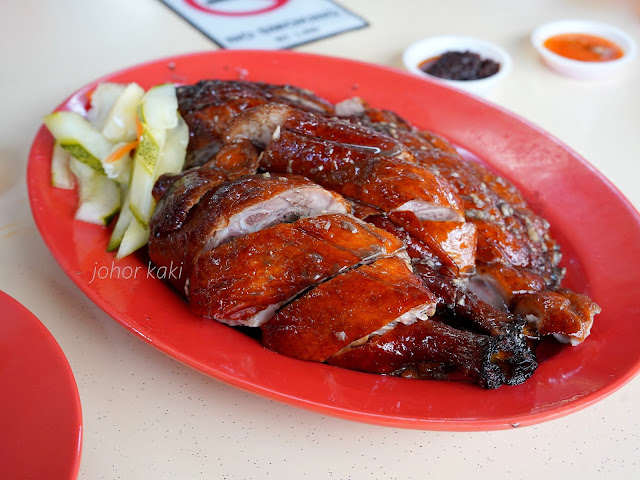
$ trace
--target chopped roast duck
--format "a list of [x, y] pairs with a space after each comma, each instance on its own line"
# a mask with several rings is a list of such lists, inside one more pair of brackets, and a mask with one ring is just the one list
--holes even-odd
[[282, 308], [273, 319], [262, 326], [264, 344], [275, 351], [307, 360], [324, 361], [354, 342], [360, 342], [363, 338], [400, 323], [409, 325], [427, 318], [435, 312], [436, 298], [412, 273], [406, 263], [399, 257], [380, 258], [371, 264], [339, 274]]
[[274, 224], [323, 213], [347, 213], [350, 207], [341, 197], [300, 176], [288, 175], [248, 175], [233, 181], [222, 182], [222, 174], [216, 174], [213, 180], [209, 180], [211, 175], [208, 171], [204, 180], [192, 181], [198, 185], [194, 188], [187, 188], [193, 179], [202, 177], [202, 169], [197, 169], [181, 177], [160, 200], [150, 223], [149, 255], [159, 267], [182, 265], [185, 276], [175, 280], [177, 288], [185, 286], [192, 267], [201, 254], [233, 238], [249, 234]]
[[193, 312], [233, 326], [257, 327], [263, 346], [286, 355], [373, 373], [412, 377], [472, 381], [488, 388], [524, 382], [537, 368], [535, 348], [543, 335], [574, 344], [584, 341], [600, 308], [588, 297], [561, 288], [560, 250], [548, 233], [549, 224], [531, 210], [515, 187], [481, 165], [465, 160], [449, 142], [431, 133], [418, 130], [393, 112], [374, 109], [358, 98], [334, 105], [303, 89], [257, 83], [210, 80], [178, 88], [179, 108], [190, 129], [187, 169], [180, 174], [160, 177], [153, 192], [158, 203], [150, 223], [149, 257], [159, 266], [182, 265], [184, 276], [173, 284], [185, 295]]
[[248, 235], [238, 237], [201, 255], [195, 264], [190, 277], [190, 305], [193, 312], [233, 325], [258, 326], [269, 320], [279, 307], [309, 289], [348, 269], [352, 269], [381, 257], [406, 256], [401, 241], [384, 231], [344, 214], [334, 214], [305, 218], [289, 223], [280, 223]]

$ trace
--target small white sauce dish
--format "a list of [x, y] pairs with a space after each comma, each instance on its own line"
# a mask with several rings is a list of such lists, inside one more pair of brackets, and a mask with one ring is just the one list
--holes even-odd
[[[531, 33], [531, 43], [538, 52], [547, 66], [554, 71], [563, 75], [577, 79], [592, 80], [606, 78], [618, 73], [635, 57], [637, 49], [636, 45], [632, 38], [623, 31], [613, 26], [599, 22], [587, 20], [568, 19], [555, 21], [541, 25]], [[578, 33], [599, 36], [615, 43], [625, 52], [621, 58], [613, 60], [598, 62], [591, 62], [571, 59], [554, 53], [544, 46], [544, 42], [550, 37], [567, 33]]]
[[[479, 96], [484, 96], [490, 93], [493, 89], [510, 71], [512, 67], [512, 60], [508, 53], [502, 48], [490, 42], [472, 37], [452, 35], [442, 35], [422, 39], [408, 46], [405, 50], [403, 56], [403, 62], [406, 69], [415, 74], [425, 78], [429, 78]], [[493, 60], [498, 63], [500, 67], [497, 73], [486, 78], [475, 80], [454, 80], [444, 79], [430, 75], [420, 69], [420, 64], [424, 61], [452, 51], [463, 52], [467, 51], [478, 54], [481, 58]]]

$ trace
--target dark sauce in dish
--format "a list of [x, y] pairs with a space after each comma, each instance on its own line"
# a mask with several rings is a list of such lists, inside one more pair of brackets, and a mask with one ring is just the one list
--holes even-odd
[[491, 59], [483, 58], [478, 54], [468, 51], [449, 51], [437, 57], [430, 58], [420, 63], [419, 68], [426, 73], [440, 78], [452, 80], [476, 80], [488, 77], [497, 73], [500, 68], [500, 64]]

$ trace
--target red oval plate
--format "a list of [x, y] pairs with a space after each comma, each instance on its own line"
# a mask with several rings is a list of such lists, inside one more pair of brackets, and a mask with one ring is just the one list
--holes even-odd
[[77, 388], [73, 374], [64, 354], [54, 338], [42, 323], [24, 307], [8, 295], [0, 291], [0, 309], [2, 316], [0, 323], [0, 384], [2, 393], [0, 399], [0, 478], [7, 479], [39, 478], [76, 479], [79, 470], [82, 434], [81, 406]]
[[198, 370], [237, 387], [304, 408], [359, 421], [399, 427], [440, 430], [486, 430], [538, 423], [578, 410], [614, 391], [632, 378], [640, 367], [640, 352], [636, 346], [638, 306], [632, 286], [640, 284], [640, 272], [633, 267], [640, 264], [640, 223], [638, 213], [607, 180], [567, 147], [526, 121], [483, 101], [435, 83], [388, 68], [348, 60], [289, 52], [217, 51], [165, 59], [138, 66], [102, 78], [72, 94], [59, 108], [73, 110], [86, 104], [86, 94], [101, 81], [138, 82], [144, 87], [168, 81], [182, 83], [212, 78], [288, 83], [310, 89], [334, 102], [357, 94], [376, 107], [392, 109], [417, 125], [443, 135], [516, 183], [536, 210], [552, 223], [552, 231], [564, 249], [568, 288], [590, 294], [604, 310], [598, 317], [590, 337], [582, 346], [562, 349], [542, 364], [532, 378], [522, 385], [487, 391], [470, 384], [411, 380], [366, 374], [285, 357], [262, 348], [256, 341], [226, 326], [190, 314], [185, 303], [164, 282], [149, 275], [148, 260], [137, 254], [116, 264], [107, 250], [108, 230], [73, 220], [75, 194], [50, 187], [51, 136], [42, 128], [36, 136], [29, 158], [28, 183], [32, 211], [44, 240], [63, 269], [97, 305], [132, 332], [165, 353]]

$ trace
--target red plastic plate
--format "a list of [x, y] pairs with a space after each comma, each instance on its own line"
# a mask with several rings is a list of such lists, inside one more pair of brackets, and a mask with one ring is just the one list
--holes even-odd
[[440, 430], [490, 430], [537, 423], [581, 409], [612, 392], [634, 377], [640, 367], [640, 353], [634, 339], [637, 335], [635, 321], [640, 309], [632, 286], [640, 284], [640, 272], [634, 266], [640, 265], [640, 223], [638, 213], [606, 179], [566, 146], [526, 121], [483, 101], [435, 83], [388, 68], [348, 60], [289, 52], [217, 51], [165, 59], [127, 69], [95, 81], [75, 93], [58, 108], [69, 109], [86, 104], [86, 94], [101, 81], [137, 82], [146, 88], [161, 82], [189, 83], [212, 78], [288, 83], [310, 89], [332, 101], [360, 95], [375, 107], [392, 109], [421, 127], [441, 134], [506, 176], [520, 187], [534, 209], [551, 221], [552, 232], [562, 246], [568, 273], [565, 286], [592, 296], [603, 307], [588, 341], [575, 348], [563, 348], [541, 365], [533, 377], [522, 385], [487, 391], [470, 384], [411, 380], [371, 375], [288, 358], [263, 349], [256, 341], [226, 326], [190, 314], [185, 303], [162, 281], [148, 276], [148, 259], [134, 255], [118, 263], [105, 250], [109, 234], [106, 229], [74, 221], [75, 194], [50, 187], [51, 136], [42, 128], [36, 136], [29, 159], [28, 184], [33, 215], [45, 241], [62, 268], [97, 305], [132, 332], [165, 353], [198, 370], [230, 384], [290, 404], [349, 419], [399, 427]]
[[82, 429], [81, 406], [73, 374], [64, 354], [55, 340], [43, 324], [25, 308], [0, 290], [0, 440], [0, 479], [45, 478], [71, 480], [77, 477], [80, 460]]

